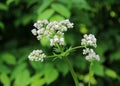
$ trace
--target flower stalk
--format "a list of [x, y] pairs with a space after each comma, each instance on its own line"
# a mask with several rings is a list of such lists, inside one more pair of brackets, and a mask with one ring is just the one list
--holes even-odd
[[73, 78], [75, 85], [75, 86], [79, 86], [79, 83], [78, 78], [73, 68], [73, 67], [70, 62], [68, 58], [67, 57], [63, 57], [63, 58], [65, 62], [69, 68], [71, 74]]

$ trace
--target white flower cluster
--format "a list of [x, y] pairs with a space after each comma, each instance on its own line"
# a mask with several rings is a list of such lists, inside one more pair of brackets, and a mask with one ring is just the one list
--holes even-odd
[[96, 54], [93, 49], [85, 48], [87, 49], [83, 49], [83, 54], [87, 55], [86, 54], [88, 55], [85, 57], [85, 59], [90, 61], [91, 60], [95, 60], [100, 61], [100, 59], [99, 55]]
[[72, 23], [67, 19], [68, 20], [63, 20], [59, 22], [56, 21], [52, 22], [48, 22], [47, 20], [37, 21], [34, 25], [35, 28], [36, 28], [38, 29], [34, 29], [32, 31], [33, 35], [37, 36], [38, 41], [39, 40], [44, 36], [48, 37], [50, 40], [50, 44], [51, 46], [55, 46], [57, 44], [61, 45], [65, 45], [64, 36], [64, 32], [66, 32], [68, 28], [73, 28], [73, 23]]
[[97, 41], [94, 35], [90, 34], [88, 35], [86, 34], [82, 37], [84, 37], [81, 41], [81, 45], [90, 46], [97, 47], [96, 42]]
[[43, 52], [42, 50], [33, 50], [28, 57], [30, 59], [28, 60], [35, 61], [39, 61], [43, 62], [43, 61], [46, 56]]
[[[91, 34], [87, 35], [86, 33], [83, 37], [84, 37], [81, 41], [81, 45], [86, 46], [92, 46], [96, 48], [97, 47], [96, 40], [95, 36]], [[100, 59], [99, 55], [96, 54], [93, 49], [88, 48], [84, 48], [86, 49], [83, 49], [83, 54], [87, 56], [86, 57], [85, 56], [86, 60], [92, 61], [90, 60], [95, 60], [99, 61]]]

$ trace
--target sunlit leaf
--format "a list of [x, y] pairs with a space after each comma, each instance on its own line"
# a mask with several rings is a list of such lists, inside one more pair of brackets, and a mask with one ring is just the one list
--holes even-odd
[[19, 73], [14, 82], [14, 86], [27, 86], [28, 83], [26, 82], [29, 80], [30, 76], [30, 72], [26, 69], [24, 70], [20, 73]]
[[63, 16], [59, 15], [53, 15], [50, 19], [50, 21], [60, 21], [65, 19]]
[[53, 15], [55, 11], [52, 9], [48, 9], [46, 10], [40, 14], [38, 14], [38, 20], [48, 19]]
[[3, 72], [0, 76], [0, 80], [4, 86], [12, 86], [10, 84], [10, 80], [8, 76], [9, 75], [7, 75], [4, 73]]
[[5, 62], [10, 65], [12, 65], [16, 64], [16, 60], [15, 56], [9, 53], [3, 53], [1, 56], [1, 57], [3, 60]]
[[71, 14], [70, 13], [69, 9], [63, 5], [61, 4], [54, 3], [51, 5], [54, 10], [59, 13], [63, 16], [67, 18], [69, 18]]
[[44, 1], [37, 10], [38, 16], [40, 14], [44, 11], [45, 11], [46, 8], [51, 4], [52, 0], [44, 0]]
[[115, 79], [115, 77], [116, 79], [118, 75], [117, 74], [114, 70], [110, 69], [106, 69], [105, 72], [106, 75], [110, 77]]

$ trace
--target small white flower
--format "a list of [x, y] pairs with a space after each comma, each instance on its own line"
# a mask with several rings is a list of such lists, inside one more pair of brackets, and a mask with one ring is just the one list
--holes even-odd
[[43, 61], [46, 56], [43, 52], [42, 50], [33, 50], [28, 57], [30, 59], [28, 60], [35, 61], [39, 61], [43, 62]]
[[57, 34], [60, 36], [64, 36], [64, 33], [60, 31], [57, 31]]
[[63, 26], [61, 28], [62, 31], [67, 31], [67, 27]]
[[37, 38], [39, 40], [41, 40], [42, 36], [43, 35], [38, 35]]
[[64, 45], [65, 44], [64, 39], [65, 38], [60, 38], [60, 45]]
[[97, 47], [96, 43], [96, 39], [94, 35], [90, 34], [88, 35], [86, 34], [82, 37], [84, 37], [81, 41], [81, 45], [90, 46]]
[[44, 32], [44, 28], [40, 28], [42, 29], [37, 30], [37, 34], [43, 34]]
[[84, 55], [90, 53], [94, 52], [93, 49], [85, 48], [84, 50], [83, 48], [83, 53]]
[[100, 61], [100, 59], [99, 55], [98, 55], [94, 52], [89, 53], [86, 57], [85, 56], [86, 60], [90, 60], [88, 61], [92, 60], [95, 60]]
[[49, 23], [48, 20], [43, 20], [42, 23], [47, 24]]
[[53, 46], [54, 44], [54, 40], [52, 39], [50, 39], [50, 46]]
[[52, 46], [56, 46], [56, 44], [64, 45], [65, 44], [64, 40], [63, 36], [64, 38], [64, 32], [65, 32], [69, 29], [67, 28], [72, 28], [73, 27], [73, 23], [72, 23], [67, 19], [68, 20], [63, 20], [59, 22], [57, 21], [52, 22], [48, 22], [47, 20], [38, 21], [34, 24], [34, 28], [35, 27], [38, 29], [34, 29], [32, 32], [35, 36], [36, 34], [37, 39], [40, 40], [43, 38], [41, 37], [48, 37], [50, 40], [50, 45]]
[[83, 49], [83, 53], [84, 55], [87, 54], [85, 58], [87, 60], [95, 60], [99, 61], [100, 59], [99, 55], [96, 54], [93, 49], [85, 48], [87, 49]]
[[59, 39], [57, 35], [55, 35], [54, 38], [54, 42], [59, 42]]
[[37, 30], [35, 29], [33, 29], [31, 30], [32, 34], [36, 36], [37, 34]]

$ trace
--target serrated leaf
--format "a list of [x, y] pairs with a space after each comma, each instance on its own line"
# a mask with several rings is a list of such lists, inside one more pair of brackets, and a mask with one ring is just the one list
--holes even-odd
[[0, 80], [4, 86], [10, 86], [10, 80], [8, 76], [4, 73], [3, 72], [0, 76]]
[[52, 9], [48, 9], [46, 10], [40, 14], [38, 14], [38, 20], [48, 19], [53, 15], [55, 11]]
[[63, 5], [62, 4], [54, 3], [50, 6], [55, 10], [55, 11], [59, 13], [63, 16], [67, 18], [70, 18], [70, 14], [71, 16], [69, 9]]
[[2, 54], [1, 57], [4, 62], [10, 65], [12, 65], [16, 64], [16, 61], [15, 56], [14, 56], [11, 54], [6, 52]]
[[112, 78], [116, 79], [117, 78], [117, 74], [114, 70], [110, 69], [106, 69], [105, 72], [106, 75]]

